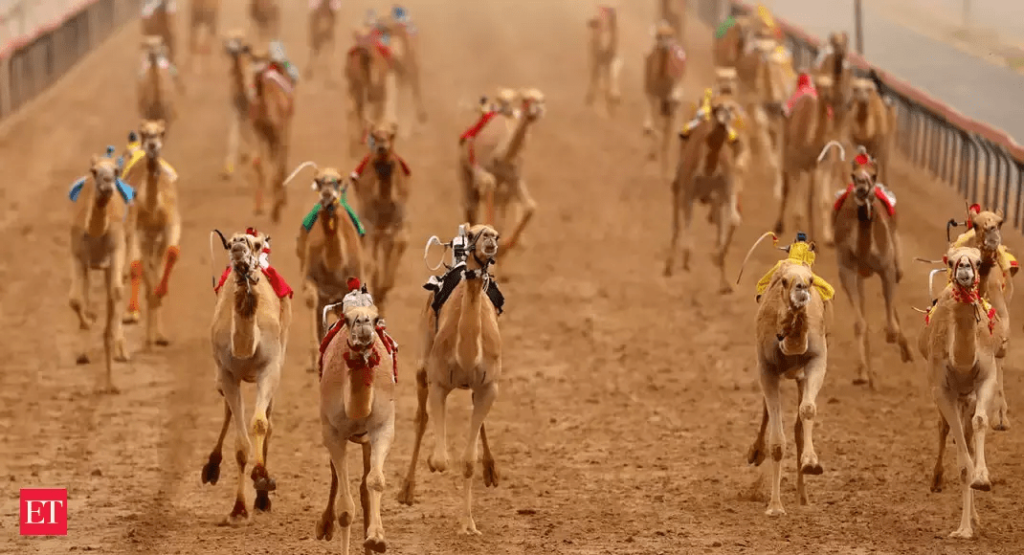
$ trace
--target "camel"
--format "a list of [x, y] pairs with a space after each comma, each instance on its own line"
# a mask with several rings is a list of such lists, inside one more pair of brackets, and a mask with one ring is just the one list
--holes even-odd
[[854, 144], [862, 146], [877, 159], [879, 180], [883, 183], [887, 183], [889, 178], [888, 167], [892, 139], [895, 135], [896, 115], [894, 106], [887, 105], [879, 94], [876, 85], [871, 79], [857, 78], [852, 81], [852, 104], [845, 122], [850, 138]]
[[675, 39], [679, 44], [683, 44], [685, 33], [687, 9], [687, 0], [659, 0], [659, 9], [658, 16], [659, 20], [664, 21], [672, 27]]
[[[949, 537], [968, 539], [973, 538], [978, 519], [974, 502], [974, 490], [990, 491], [992, 486], [985, 457], [985, 434], [989, 425], [988, 410], [998, 386], [995, 353], [1000, 349], [1004, 338], [997, 332], [996, 323], [998, 319], [996, 312], [979, 294], [981, 252], [974, 247], [951, 247], [943, 259], [952, 278], [926, 315], [925, 327], [918, 340], [918, 348], [927, 365], [932, 394], [944, 421], [951, 429], [956, 447], [962, 497], [962, 513], [959, 527]], [[940, 449], [944, 449], [943, 425], [940, 429]], [[970, 450], [965, 429], [969, 429], [973, 445]]]
[[716, 28], [713, 39], [713, 57], [715, 65], [721, 67], [736, 67], [743, 53], [747, 50], [747, 46], [752, 39], [752, 21], [749, 15], [737, 14], [728, 17]]
[[502, 230], [511, 213], [514, 212], [511, 234], [503, 249], [503, 256], [517, 245], [525, 228], [536, 210], [536, 203], [530, 194], [522, 174], [522, 154], [529, 128], [542, 117], [545, 111], [545, 101], [543, 93], [535, 88], [518, 92], [519, 111], [503, 117], [507, 125], [489, 124], [496, 116], [503, 115], [498, 111], [489, 111], [483, 114], [476, 124], [460, 136], [460, 178], [462, 183], [464, 206], [467, 221], [474, 223], [484, 222]]
[[280, 38], [281, 12], [280, 7], [277, 0], [250, 0], [249, 5], [249, 12], [251, 27], [259, 43], [263, 44]]
[[846, 112], [852, 99], [854, 78], [852, 68], [849, 62], [849, 37], [845, 31], [829, 33], [824, 47], [820, 49], [818, 56], [813, 64], [815, 74], [827, 75], [832, 78], [835, 95], [834, 115], [838, 133], [841, 137], [846, 124]]
[[[267, 470], [269, 441], [273, 431], [271, 415], [285, 357], [292, 312], [291, 300], [293, 291], [270, 264], [266, 257], [269, 251], [269, 237], [250, 227], [243, 233], [236, 233], [227, 241], [219, 230], [215, 230], [229, 256], [229, 265], [214, 290], [217, 296], [210, 330], [213, 356], [217, 369], [216, 376], [217, 390], [224, 398], [224, 418], [218, 439], [201, 473], [202, 482], [215, 485], [219, 479], [223, 443], [231, 421], [235, 424], [236, 460], [239, 466], [235, 504], [224, 522], [229, 525], [243, 525], [249, 517], [245, 496], [245, 471], [251, 451], [255, 448], [255, 462], [251, 475], [256, 493], [254, 510], [266, 512], [271, 509], [270, 491], [276, 490], [276, 483]], [[241, 393], [241, 382], [256, 383], [255, 406], [250, 426], [255, 445], [251, 441], [244, 422], [244, 405]], [[213, 233], [211, 233], [211, 252], [213, 247]]]
[[173, 64], [175, 60], [176, 48], [176, 36], [175, 15], [177, 11], [176, 6], [176, 0], [143, 0], [141, 10], [141, 24], [143, 36], [159, 36], [166, 47], [166, 56]]
[[862, 147], [853, 162], [850, 184], [840, 192], [833, 208], [833, 226], [835, 230], [835, 242], [841, 285], [855, 312], [854, 331], [859, 349], [858, 372], [853, 384], [867, 384], [871, 390], [875, 389], [874, 374], [869, 354], [868, 328], [865, 316], [864, 280], [877, 273], [881, 281], [887, 321], [886, 328], [886, 342], [898, 344], [903, 362], [910, 362], [913, 358], [908, 342], [902, 331], [895, 305], [896, 289], [903, 276], [900, 260], [902, 248], [898, 230], [894, 195], [877, 182], [877, 163]]
[[394, 286], [399, 263], [408, 243], [409, 227], [406, 212], [409, 195], [409, 183], [411, 172], [408, 165], [394, 150], [398, 126], [393, 123], [374, 125], [368, 136], [370, 150], [350, 176], [361, 200], [360, 205], [367, 225], [365, 246], [369, 251], [369, 261], [372, 268], [370, 283], [376, 294], [376, 305], [380, 315], [384, 315], [387, 296]]
[[188, 62], [191, 70], [201, 74], [205, 73], [206, 60], [212, 52], [212, 42], [217, 34], [219, 8], [220, 0], [191, 0], [189, 18], [189, 58]]
[[585, 99], [586, 106], [592, 105], [599, 90], [605, 99], [609, 113], [614, 113], [621, 100], [619, 81], [623, 61], [619, 55], [619, 31], [616, 8], [609, 6], [600, 6], [598, 14], [587, 21], [589, 33], [590, 79]]
[[814, 78], [814, 86], [810, 86], [809, 77], [804, 73], [801, 80], [801, 89], [791, 101], [790, 113], [784, 124], [783, 132], [782, 187], [778, 218], [775, 225], [775, 233], [782, 234], [787, 209], [792, 205], [796, 228], [801, 229], [809, 224], [812, 238], [820, 238], [827, 244], [832, 242], [830, 206], [824, 193], [821, 172], [818, 166], [819, 159], [826, 143], [833, 131], [832, 111], [830, 106], [833, 96], [831, 77], [820, 75]]
[[[320, 411], [323, 443], [330, 453], [331, 485], [327, 506], [316, 524], [315, 533], [317, 539], [332, 540], [334, 531], [335, 509], [339, 483], [341, 487], [341, 514], [336, 516], [341, 529], [342, 554], [348, 555], [354, 506], [349, 487], [346, 451], [347, 442], [362, 444], [363, 476], [360, 493], [365, 535], [364, 548], [366, 552], [386, 552], [386, 544], [381, 516], [381, 501], [385, 485], [384, 464], [393, 442], [395, 431], [396, 344], [380, 328], [383, 321], [364, 286], [348, 293], [343, 302], [343, 318], [334, 325], [322, 345], [322, 373], [320, 377]], [[358, 279], [352, 284], [358, 288]]]
[[333, 52], [335, 44], [335, 35], [337, 14], [341, 8], [341, 0], [310, 0], [309, 33], [310, 55], [307, 64], [305, 78], [311, 80], [314, 75], [314, 70], [321, 58], [321, 52], [326, 51], [330, 57]]
[[319, 347], [326, 331], [320, 316], [327, 305], [341, 301], [348, 291], [347, 280], [352, 277], [362, 280], [365, 274], [365, 264], [361, 237], [365, 234], [362, 224], [347, 200], [347, 193], [352, 179], [342, 176], [337, 169], [330, 167], [319, 168], [313, 162], [305, 162], [295, 169], [287, 181], [293, 178], [303, 167], [312, 166], [316, 171], [311, 188], [319, 194], [319, 201], [303, 220], [295, 250], [300, 262], [300, 275], [303, 282], [303, 291], [307, 306], [312, 309], [313, 329], [310, 371], [315, 370], [319, 359]]
[[180, 91], [182, 87], [176, 68], [166, 55], [166, 48], [160, 36], [151, 35], [144, 38], [141, 44], [143, 53], [141, 66], [137, 79], [137, 95], [140, 118], [147, 120], [164, 120], [167, 130], [177, 118], [176, 104], [173, 97], [172, 84]]
[[253, 163], [256, 175], [255, 215], [262, 214], [264, 192], [268, 187], [272, 192], [271, 222], [280, 222], [281, 211], [287, 203], [287, 193], [284, 183], [290, 140], [291, 123], [294, 113], [295, 83], [287, 63], [262, 50], [251, 50], [255, 79], [254, 94], [249, 108], [258, 151]]
[[357, 156], [363, 147], [369, 122], [383, 121], [385, 117], [385, 103], [388, 87], [386, 83], [390, 74], [388, 59], [385, 55], [387, 50], [372, 29], [362, 28], [353, 32], [354, 44], [346, 54], [345, 65], [345, 74], [349, 99], [348, 121], [349, 133], [349, 151], [352, 156]]
[[181, 220], [178, 205], [177, 182], [178, 177], [173, 167], [161, 157], [165, 131], [164, 121], [142, 121], [138, 133], [142, 147], [126, 162], [123, 170], [124, 180], [137, 191], [137, 200], [131, 207], [135, 226], [129, 243], [131, 290], [125, 319], [126, 323], [139, 321], [139, 286], [140, 278], [146, 289], [146, 348], [169, 345], [169, 341], [163, 331], [162, 314], [163, 301], [168, 292], [169, 278], [180, 252]]
[[484, 420], [497, 397], [502, 368], [501, 357], [502, 341], [497, 319], [502, 309], [503, 299], [488, 269], [498, 254], [498, 232], [488, 225], [480, 224], [470, 227], [468, 223], [460, 228], [460, 235], [451, 243], [454, 251], [452, 269], [440, 280], [432, 276], [426, 287], [432, 291], [424, 312], [425, 349], [417, 371], [418, 407], [416, 417], [416, 434], [409, 468], [399, 495], [399, 502], [410, 505], [414, 502], [415, 474], [422, 440], [428, 421], [427, 403], [434, 423], [435, 447], [427, 462], [431, 471], [445, 472], [449, 465], [446, 429], [446, 398], [454, 388], [472, 390], [473, 409], [467, 443], [461, 459], [464, 482], [464, 498], [460, 529], [463, 534], [479, 535], [472, 513], [472, 479], [476, 462], [478, 435], [483, 447], [483, 477], [486, 486], [497, 486], [499, 478], [484, 426]]
[[[803, 475], [820, 475], [823, 471], [813, 444], [813, 427], [817, 412], [816, 399], [826, 375], [829, 336], [832, 323], [832, 288], [812, 272], [813, 248], [800, 233], [797, 242], [790, 246], [790, 257], [779, 262], [759, 284], [759, 306], [756, 323], [756, 346], [763, 402], [762, 418], [757, 438], [748, 451], [748, 462], [759, 466], [769, 453], [771, 458], [771, 497], [766, 513], [769, 517], [786, 514], [780, 498], [782, 463], [786, 445], [781, 400], [781, 378], [796, 379], [798, 392], [798, 412], [795, 425], [795, 439], [797, 451], [797, 494], [801, 505], [808, 505]], [[768, 442], [766, 450], [765, 439], [766, 429]]]
[[422, 99], [420, 83], [418, 32], [404, 8], [395, 5], [388, 17], [378, 18], [372, 15], [364, 28], [356, 33], [356, 43], [375, 58], [374, 68], [379, 75], [371, 82], [380, 83], [382, 91], [375, 103], [371, 102], [374, 113], [369, 122], [396, 121], [404, 131], [412, 132], [413, 124], [403, 124], [405, 117], [399, 115], [399, 97], [405, 91], [410, 96], [416, 113], [416, 121], [423, 124], [428, 118]]
[[[741, 222], [739, 211], [739, 197], [742, 186], [742, 170], [737, 160], [743, 153], [743, 147], [731, 125], [735, 115], [730, 105], [719, 101], [712, 101], [707, 119], [702, 121], [682, 143], [680, 157], [672, 187], [673, 196], [672, 211], [673, 216], [671, 242], [664, 270], [664, 276], [671, 276], [681, 227], [684, 231], [683, 264], [684, 271], [689, 271], [692, 246], [692, 234], [690, 230], [694, 202], [708, 205], [718, 228], [715, 252], [712, 257], [714, 264], [720, 268], [720, 291], [724, 293], [733, 291], [725, 275], [725, 257], [735, 229]], [[680, 223], [680, 211], [682, 215], [682, 227]]]
[[71, 227], [71, 285], [68, 304], [78, 317], [81, 334], [81, 347], [76, 359], [76, 364], [88, 364], [90, 360], [88, 353], [90, 330], [97, 317], [91, 312], [89, 278], [89, 270], [103, 270], [107, 297], [107, 311], [104, 331], [105, 375], [100, 393], [118, 393], [119, 389], [114, 385], [112, 377], [113, 361], [126, 362], [129, 358], [119, 312], [123, 296], [123, 277], [127, 251], [129, 206], [134, 197], [134, 191], [120, 179], [120, 167], [114, 158], [112, 146], [105, 156], [92, 156], [90, 173], [73, 184], [69, 193], [70, 200], [75, 203]]
[[682, 98], [682, 81], [686, 65], [686, 53], [682, 46], [676, 41], [674, 29], [666, 21], [661, 21], [655, 28], [653, 32], [655, 44], [645, 57], [644, 89], [648, 104], [643, 126], [644, 134], [650, 138], [649, 160], [661, 159], [661, 174], [667, 174], [669, 141], [677, 107]]
[[[968, 231], [961, 235], [952, 243], [952, 247], [966, 247], [977, 248], [982, 256], [978, 269], [980, 278], [978, 286], [979, 296], [987, 301], [995, 312], [994, 334], [1002, 339], [995, 352], [997, 386], [993, 398], [995, 411], [988, 407], [991, 426], [995, 431], [1006, 431], [1010, 428], [1004, 391], [1004, 368], [1008, 346], [1010, 321], [1008, 307], [1013, 295], [1014, 288], [1012, 279], [1019, 269], [1019, 264], [1001, 242], [1001, 227], [1004, 217], [1000, 209], [994, 211], [982, 211], [980, 205], [975, 204], [969, 208], [967, 224]], [[939, 448], [930, 491], [938, 492], [942, 491], [943, 461], [946, 439], [950, 430], [949, 424], [940, 415], [939, 428]], [[970, 434], [971, 429], [965, 429], [965, 433]], [[968, 436], [968, 448], [971, 440]]]
[[[229, 112], [229, 129], [227, 141], [227, 150], [222, 177], [227, 180], [232, 177], [239, 159], [244, 161], [250, 159], [251, 155], [249, 151], [253, 146], [255, 132], [250, 114], [251, 107], [254, 100], [251, 81], [251, 47], [245, 40], [244, 33], [239, 30], [233, 30], [228, 32], [224, 40], [225, 51], [230, 60], [229, 77], [231, 105]], [[243, 147], [240, 153], [240, 139]]]

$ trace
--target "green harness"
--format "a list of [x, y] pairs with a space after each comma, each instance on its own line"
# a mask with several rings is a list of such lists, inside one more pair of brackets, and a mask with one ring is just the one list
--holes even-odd
[[[355, 227], [360, 237], [365, 236], [365, 229], [359, 218], [353, 208], [348, 204], [346, 195], [342, 195], [340, 199], [340, 203], [345, 210]], [[302, 222], [303, 227], [308, 233], [316, 222], [320, 213], [323, 208], [321, 203], [317, 203], [305, 217]]]

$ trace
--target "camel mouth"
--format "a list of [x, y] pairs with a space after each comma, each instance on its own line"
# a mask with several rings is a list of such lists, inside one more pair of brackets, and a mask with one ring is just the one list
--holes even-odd
[[974, 286], [975, 278], [975, 273], [973, 267], [969, 264], [962, 264], [957, 267], [955, 274], [955, 280], [957, 284], [964, 288], [971, 288]]
[[805, 307], [809, 302], [811, 297], [809, 291], [804, 288], [795, 288], [790, 294], [790, 298], [793, 308], [798, 309]]
[[488, 258], [493, 258], [497, 255], [498, 251], [498, 246], [496, 241], [490, 240], [491, 241], [486, 241], [481, 244], [480, 249], [481, 254]]

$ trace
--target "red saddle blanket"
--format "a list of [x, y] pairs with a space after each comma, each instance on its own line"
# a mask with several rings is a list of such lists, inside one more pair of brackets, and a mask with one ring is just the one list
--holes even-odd
[[[283, 278], [271, 265], [265, 268], [261, 268], [263, 274], [271, 285], [274, 290], [276, 295], [280, 298], [289, 297], [293, 296], [293, 291]], [[217, 285], [213, 290], [217, 293], [232, 272], [232, 268], [229, 266], [224, 271]]]
[[[890, 217], [895, 216], [895, 199], [891, 192], [887, 191], [877, 184], [873, 190], [875, 197], [883, 203]], [[849, 184], [845, 190], [841, 190], [838, 194], [834, 206], [834, 211], [838, 211], [849, 194], [853, 192], [854, 188], [854, 184]]]
[[[807, 73], [799, 75], [797, 88], [785, 104], [785, 112], [787, 116], [791, 113], [793, 108], [802, 96], [808, 95], [814, 98], [818, 98], [818, 93], [809, 76]], [[830, 119], [834, 113], [830, 105], [828, 108], [828, 115]]]

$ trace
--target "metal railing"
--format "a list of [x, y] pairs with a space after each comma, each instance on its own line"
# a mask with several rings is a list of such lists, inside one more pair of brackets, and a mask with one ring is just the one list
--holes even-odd
[[[850, 61], [859, 75], [864, 76], [873, 73], [881, 95], [895, 105], [897, 112], [896, 134], [893, 144], [906, 160], [918, 168], [928, 171], [932, 177], [953, 187], [967, 200], [979, 203], [987, 210], [1002, 209], [1005, 220], [1021, 231], [1024, 226], [1024, 147], [1016, 143], [1006, 132], [969, 118], [953, 108], [873, 65], [857, 54], [850, 54]], [[809, 69], [823, 42], [782, 18], [772, 16], [781, 28], [798, 70]], [[749, 13], [754, 7], [743, 0], [697, 0], [694, 11], [708, 25], [715, 27], [729, 14]]]
[[0, 53], [0, 119], [7, 117], [41, 93], [71, 69], [76, 63], [128, 21], [135, 19], [139, 14], [138, 0], [86, 0], [67, 3], [67, 10], [52, 17], [48, 23], [37, 27], [33, 33], [3, 44]]

